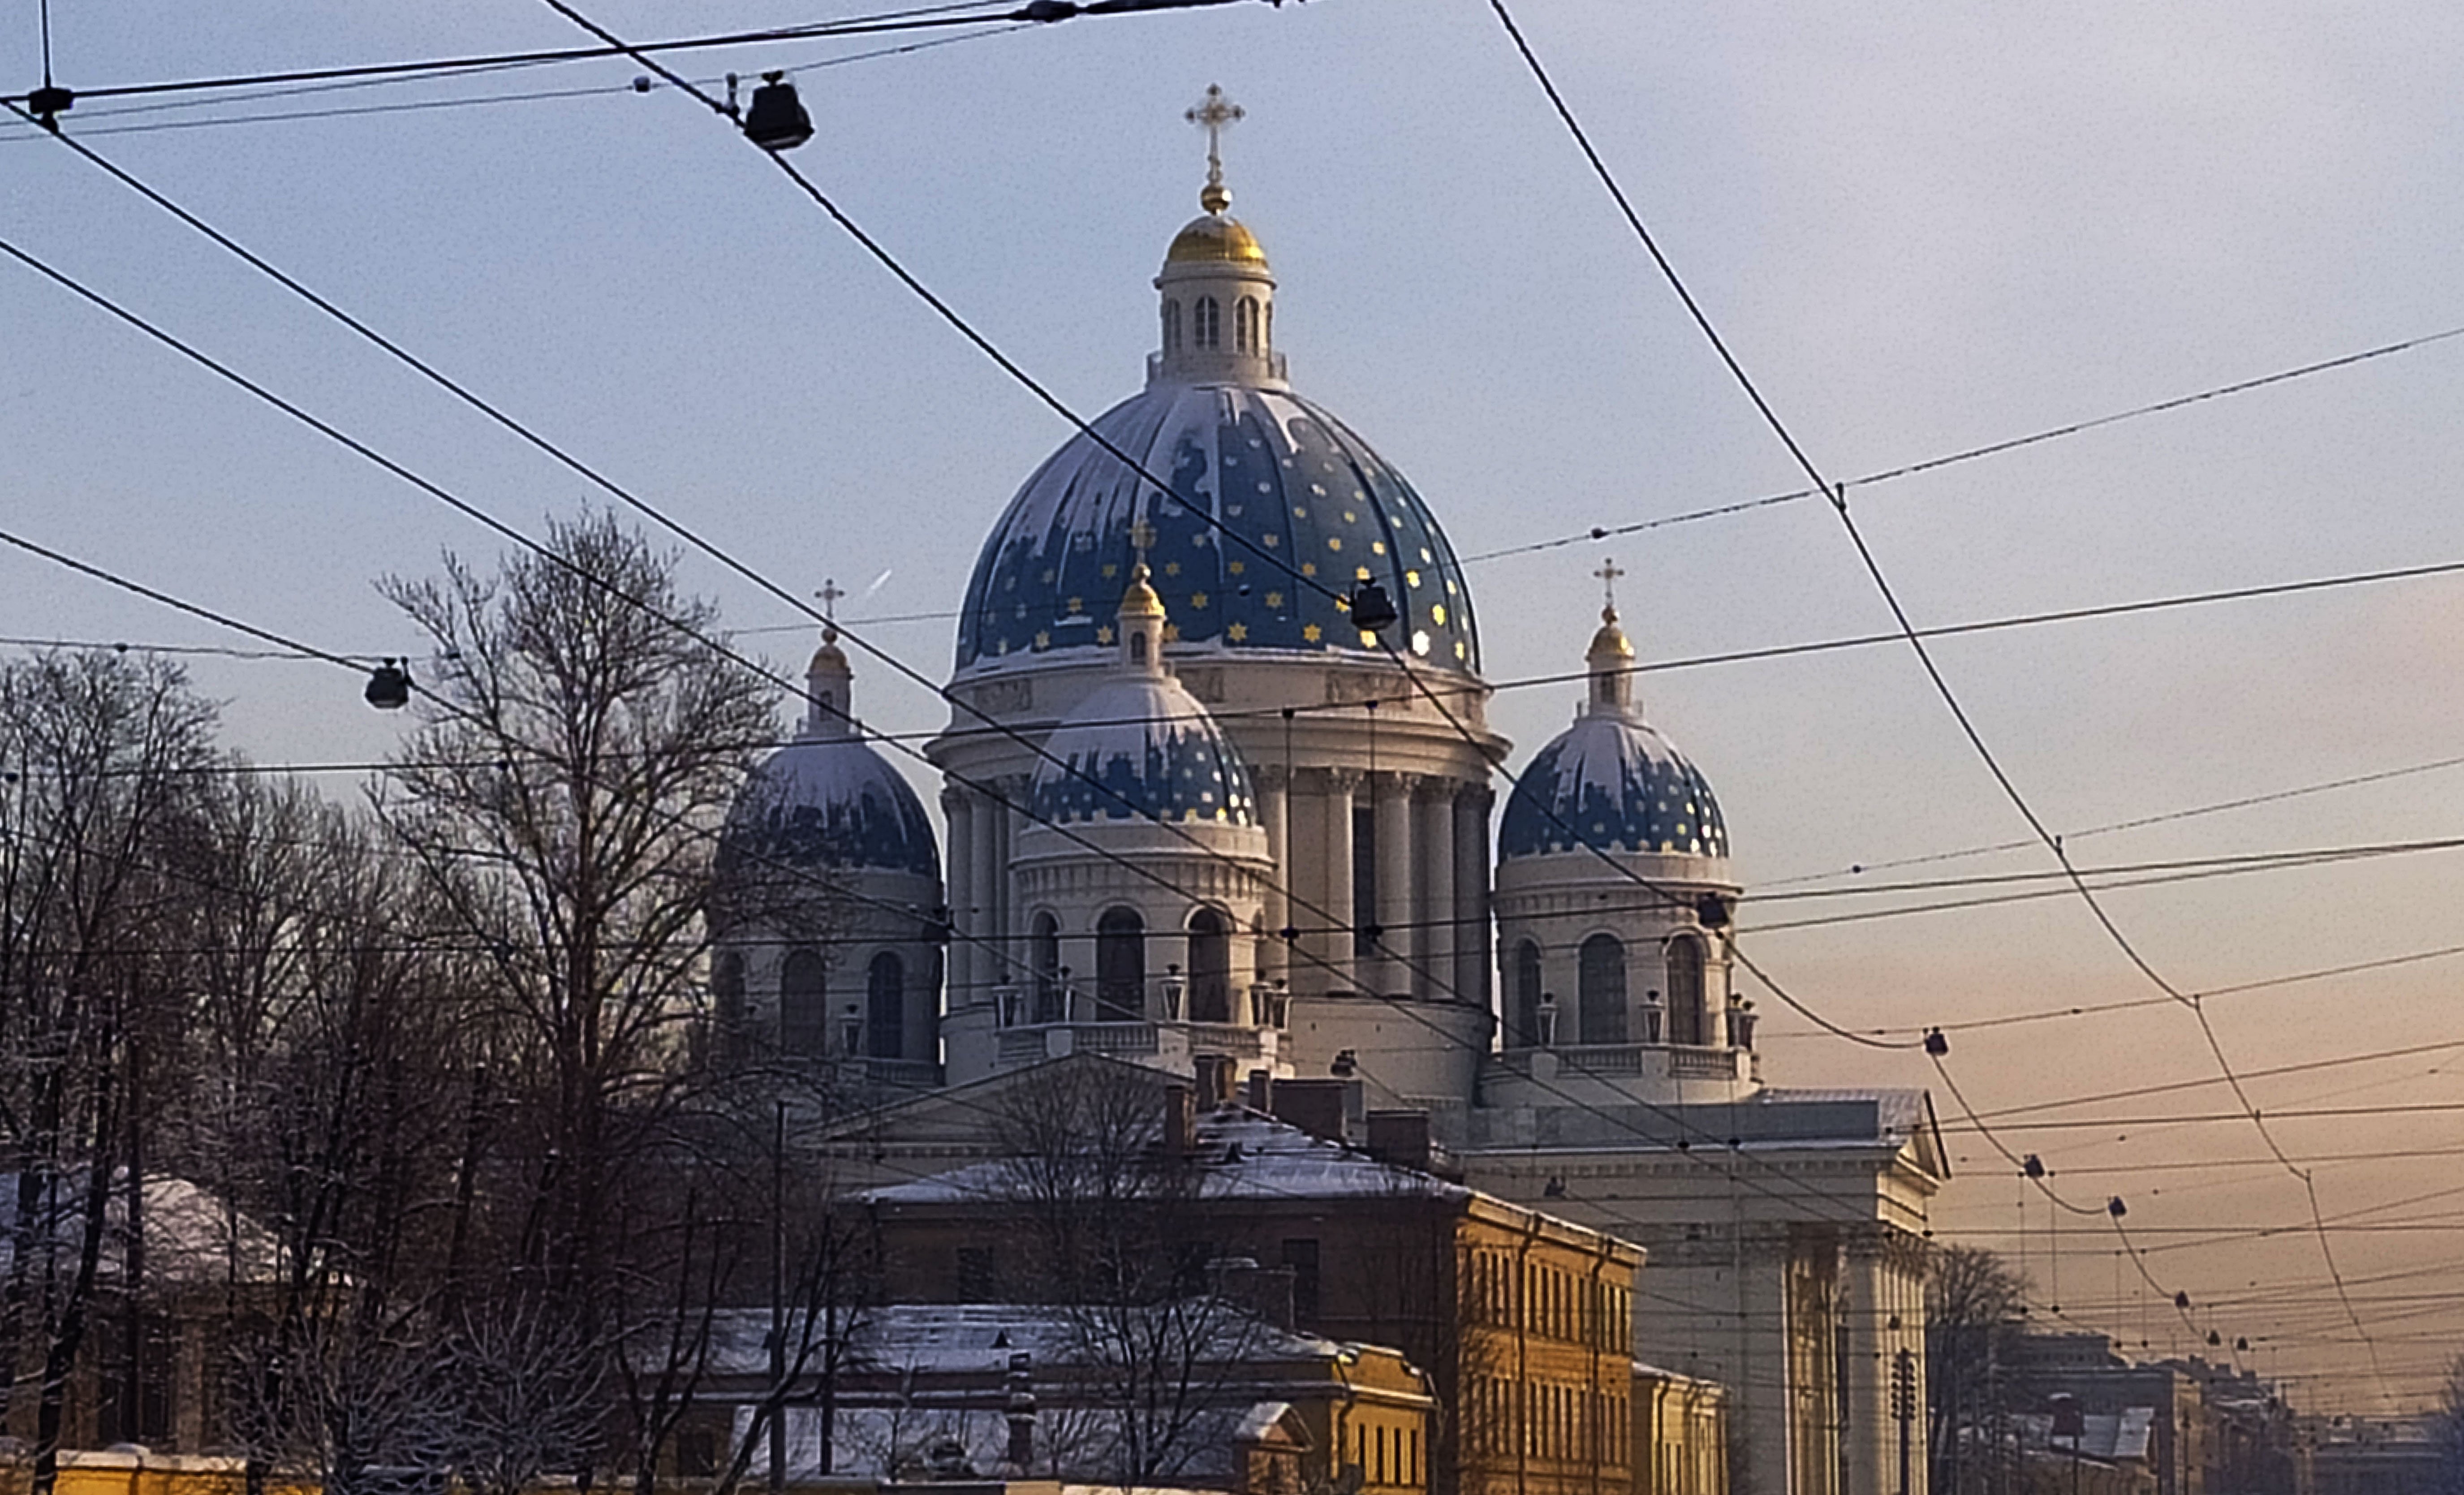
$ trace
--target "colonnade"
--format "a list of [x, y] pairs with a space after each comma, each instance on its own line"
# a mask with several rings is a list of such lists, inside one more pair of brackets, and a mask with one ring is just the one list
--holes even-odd
[[[1263, 978], [1285, 980], [1297, 995], [1346, 991], [1488, 1004], [1492, 953], [1488, 899], [1492, 791], [1486, 785], [1436, 776], [1337, 768], [1275, 769], [1254, 773], [1258, 813], [1279, 873], [1265, 901]], [[952, 922], [947, 1005], [951, 1012], [992, 1001], [996, 987], [1024, 982], [1024, 917], [1009, 868], [1029, 784], [1021, 780], [994, 783], [997, 795], [954, 785], [941, 796], [948, 828], [948, 896]], [[1364, 852], [1375, 878], [1356, 884], [1355, 870]], [[1299, 931], [1296, 948], [1280, 936], [1287, 927]]]

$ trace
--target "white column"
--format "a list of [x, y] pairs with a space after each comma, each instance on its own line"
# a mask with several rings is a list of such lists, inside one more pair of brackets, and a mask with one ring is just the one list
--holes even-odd
[[1490, 862], [1488, 851], [1488, 811], [1492, 793], [1485, 784], [1464, 788], [1454, 800], [1456, 987], [1462, 1000], [1485, 1008], [1489, 1006], [1492, 933], [1489, 912]]
[[1268, 981], [1289, 976], [1289, 951], [1278, 932], [1291, 922], [1288, 890], [1291, 887], [1293, 859], [1289, 854], [1287, 785], [1284, 772], [1280, 768], [1257, 770], [1254, 776], [1261, 823], [1265, 833], [1274, 870], [1265, 895], [1263, 916], [1268, 949], [1265, 968], [1258, 973], [1260, 978]]
[[1354, 769], [1329, 769], [1323, 805], [1326, 848], [1325, 868], [1327, 933], [1320, 936], [1325, 984], [1331, 988], [1357, 989], [1353, 956], [1354, 939], [1351, 927], [1354, 920], [1353, 885], [1353, 795], [1362, 776]]
[[1004, 869], [998, 857], [1001, 822], [1005, 812], [998, 800], [981, 793], [971, 795], [972, 810], [969, 903], [973, 931], [978, 938], [972, 953], [973, 987], [968, 997], [972, 1004], [989, 1001], [1006, 975], [999, 958], [998, 886]]
[[972, 817], [967, 795], [954, 787], [941, 796], [948, 830], [945, 891], [952, 923], [952, 937], [948, 951], [948, 987], [944, 998], [946, 1010], [954, 1013], [976, 1004], [979, 997], [974, 985], [975, 952], [968, 936], [974, 932], [970, 907], [970, 877], [972, 873]]
[[1456, 919], [1454, 799], [1457, 786], [1452, 780], [1433, 778], [1423, 780], [1416, 837], [1424, 885], [1416, 903], [1416, 918], [1421, 925], [1416, 946], [1422, 974], [1413, 984], [1417, 993], [1432, 1000], [1453, 1000], [1457, 995], [1455, 961], [1457, 932], [1451, 921]]
[[1375, 965], [1376, 991], [1388, 995], [1411, 994], [1411, 957], [1414, 946], [1412, 892], [1413, 881], [1413, 791], [1418, 776], [1403, 774], [1380, 774], [1373, 784], [1375, 832], [1376, 918], [1383, 931], [1383, 951]]

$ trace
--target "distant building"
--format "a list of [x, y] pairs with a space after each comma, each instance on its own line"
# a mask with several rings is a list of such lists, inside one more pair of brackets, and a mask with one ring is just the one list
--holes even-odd
[[[1434, 1403], [1424, 1376], [1395, 1351], [1292, 1332], [1236, 1310], [1214, 1320], [1213, 1353], [1198, 1356], [1151, 1398], [1133, 1396], [1084, 1320], [1060, 1308], [1003, 1304], [907, 1304], [866, 1310], [850, 1317], [851, 1362], [830, 1377], [825, 1413], [819, 1386], [806, 1385], [786, 1411], [785, 1476], [801, 1486], [823, 1479], [824, 1418], [828, 1418], [828, 1476], [926, 1484], [1038, 1480], [1117, 1487], [1123, 1440], [1135, 1436], [1161, 1444], [1152, 1484], [1248, 1495], [1295, 1495], [1330, 1487], [1347, 1464], [1359, 1466], [1364, 1495], [1424, 1495]], [[733, 1446], [747, 1431], [769, 1376], [767, 1309], [733, 1310], [715, 1326], [712, 1361], [697, 1399], [705, 1410], [693, 1440], [699, 1448]], [[754, 1483], [767, 1471], [757, 1452]]]
[[2317, 1495], [2437, 1495], [2453, 1486], [2442, 1483], [2442, 1448], [2427, 1419], [2341, 1418], [2310, 1419], [2307, 1428]]
[[[1639, 1249], [1618, 1239], [1378, 1156], [1248, 1108], [1227, 1105], [1190, 1113], [1185, 1140], [1198, 1176], [1189, 1203], [1221, 1254], [1256, 1264], [1287, 1297], [1295, 1328], [1340, 1341], [1392, 1345], [1428, 1373], [1441, 1414], [1431, 1440], [1429, 1486], [1442, 1495], [1595, 1495], [1632, 1488], [1635, 1423], [1630, 1337]], [[984, 1155], [980, 1161], [860, 1196], [874, 1215], [890, 1298], [900, 1303], [962, 1301], [988, 1282], [1031, 1296], [1039, 1285], [1008, 1275], [1002, 1243], [1018, 1235], [1002, 1222], [1020, 1210], [1007, 1160]], [[974, 1132], [979, 1155], [990, 1150], [983, 1118], [999, 1110], [993, 1091], [1021, 1079], [998, 1077], [849, 1125], [848, 1163], [867, 1155], [883, 1174], [901, 1170], [911, 1148], [949, 1152], [960, 1133]], [[1071, 1062], [1112, 1084], [1154, 1086], [1160, 1100], [1183, 1093], [1142, 1067], [1082, 1057]], [[1299, 1110], [1341, 1122], [1340, 1095], [1313, 1086], [1287, 1087]], [[1387, 1128], [1390, 1151], [1428, 1158], [1425, 1129]]]
[[1634, 1367], [1635, 1495], [1728, 1495], [1727, 1390], [1720, 1385], [1637, 1362]]

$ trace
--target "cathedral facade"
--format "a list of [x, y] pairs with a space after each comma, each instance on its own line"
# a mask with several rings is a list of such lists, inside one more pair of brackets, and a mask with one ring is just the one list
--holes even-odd
[[1336, 416], [1295, 393], [1276, 334], [1276, 277], [1216, 172], [1163, 257], [1145, 385], [1028, 475], [984, 542], [963, 597], [945, 726], [931, 743], [947, 839], [937, 842], [915, 796], [849, 725], [847, 661], [829, 642], [814, 662], [806, 733], [766, 767], [738, 829], [843, 888], [813, 936], [778, 918], [743, 920], [714, 966], [719, 1008], [756, 1042], [859, 1071], [874, 1099], [977, 1091], [1049, 1061], [1090, 1052], [1184, 1076], [1221, 1101], [1293, 1078], [1347, 1080], [1362, 1111], [1423, 1113], [1431, 1141], [1470, 1184], [1647, 1247], [1635, 1328], [1638, 1358], [1730, 1389], [1739, 1488], [1804, 1495], [1903, 1495], [1923, 1479], [1923, 1240], [1927, 1200], [1948, 1173], [1923, 1091], [1792, 1090], [1766, 1085], [1730, 953], [1741, 902], [1721, 811], [1707, 780], [1646, 719], [1634, 694], [1634, 651], [1612, 604], [1589, 645], [1573, 723], [1495, 792], [1510, 746], [1490, 729], [1471, 587], [1434, 514], [1402, 474]]

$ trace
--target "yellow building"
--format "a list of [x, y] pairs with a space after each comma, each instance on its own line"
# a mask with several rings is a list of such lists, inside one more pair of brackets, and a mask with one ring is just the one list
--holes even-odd
[[1728, 1495], [1727, 1390], [1714, 1382], [1690, 1377], [1638, 1362], [1633, 1369], [1633, 1442], [1636, 1449], [1634, 1491], [1638, 1495]]

